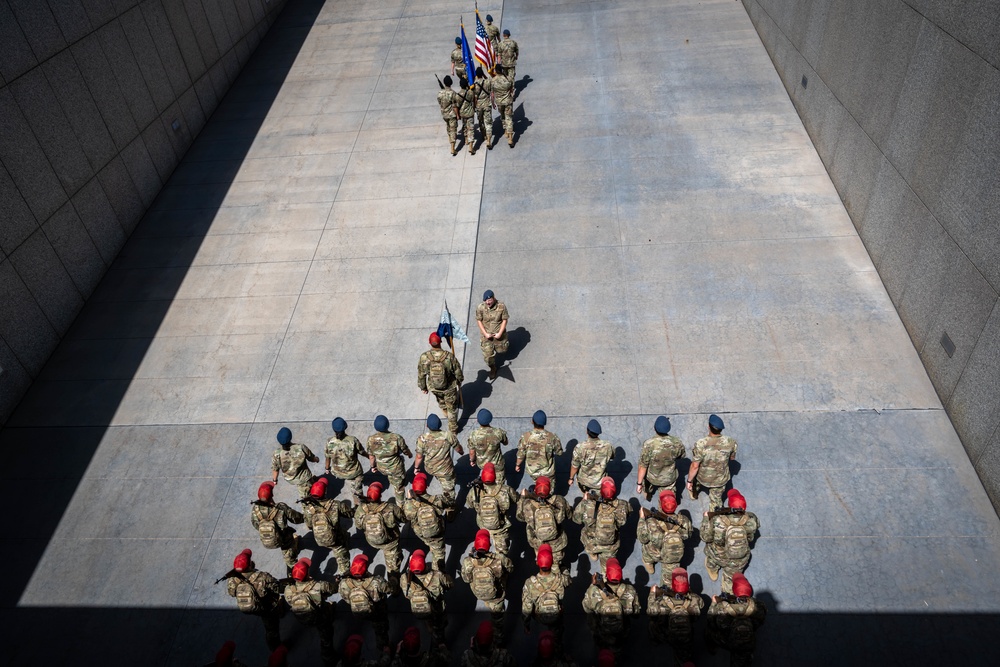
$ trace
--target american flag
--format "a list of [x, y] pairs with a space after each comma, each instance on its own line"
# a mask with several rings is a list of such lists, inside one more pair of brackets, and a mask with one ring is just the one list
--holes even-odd
[[476, 13], [476, 24], [475, 55], [476, 60], [482, 65], [484, 70], [492, 75], [495, 65], [496, 60], [492, 44], [488, 37], [480, 17], [477, 8]]

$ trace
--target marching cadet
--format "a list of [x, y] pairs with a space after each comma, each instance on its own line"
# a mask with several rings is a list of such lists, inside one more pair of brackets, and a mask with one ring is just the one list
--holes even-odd
[[272, 455], [272, 481], [277, 485], [279, 470], [287, 482], [296, 486], [298, 490], [298, 498], [305, 497], [308, 493], [314, 478], [307, 462], [319, 463], [318, 459], [307, 446], [292, 442], [292, 431], [286, 427], [282, 427], [277, 434], [277, 440], [280, 446]]
[[349, 575], [340, 579], [339, 592], [342, 599], [348, 602], [355, 618], [362, 621], [366, 620], [370, 622], [376, 639], [376, 644], [379, 651], [390, 651], [388, 614], [386, 606], [386, 600], [389, 593], [389, 585], [385, 578], [368, 572], [369, 557], [363, 554], [355, 556], [350, 566]]
[[654, 425], [656, 436], [645, 441], [642, 446], [638, 463], [638, 482], [636, 492], [645, 494], [647, 501], [652, 499], [653, 494], [666, 489], [676, 492], [676, 484], [678, 476], [676, 461], [684, 456], [686, 452], [684, 445], [678, 437], [669, 435], [671, 424], [666, 416], [658, 416]]
[[557, 568], [553, 571], [554, 558], [551, 547], [543, 544], [539, 550], [536, 560], [539, 570], [537, 574], [531, 576], [524, 584], [522, 594], [522, 617], [526, 633], [530, 631], [530, 623], [532, 619], [537, 620], [553, 633], [560, 648], [562, 644], [563, 628], [562, 614], [563, 610], [562, 600], [565, 594], [565, 588], [571, 581], [568, 574], [562, 572]]
[[414, 477], [411, 487], [403, 504], [403, 512], [415, 535], [429, 547], [433, 569], [442, 569], [445, 559], [445, 544], [444, 540], [445, 526], [444, 516], [451, 504], [446, 498], [426, 494], [427, 480], [425, 473], [417, 473]]
[[391, 662], [391, 650], [389, 646], [382, 649], [379, 659], [375, 660], [366, 659], [362, 655], [364, 640], [363, 636], [359, 634], [353, 634], [346, 639], [341, 659], [338, 663], [338, 667], [388, 667]]
[[460, 81], [460, 90], [456, 92], [456, 98], [458, 102], [459, 117], [462, 121], [462, 130], [464, 138], [464, 143], [468, 146], [470, 155], [475, 155], [475, 133], [474, 128], [476, 96], [475, 91], [470, 88], [467, 81]]
[[505, 134], [509, 147], [514, 147], [513, 103], [514, 99], [514, 86], [513, 79], [508, 76], [504, 67], [496, 65], [496, 73], [491, 82], [494, 100], [501, 118]]
[[408, 565], [408, 570], [402, 574], [401, 581], [402, 592], [410, 603], [411, 611], [415, 618], [426, 621], [435, 644], [446, 644], [447, 615], [444, 595], [453, 585], [453, 579], [442, 571], [429, 570], [426, 564], [425, 555], [422, 550], [416, 550], [411, 554]]
[[347, 531], [341, 523], [341, 519], [351, 519], [354, 515], [354, 508], [350, 502], [326, 498], [327, 486], [327, 478], [319, 478], [312, 486], [308, 497], [302, 499], [303, 513], [306, 524], [312, 531], [315, 542], [318, 546], [331, 549], [337, 563], [337, 574], [342, 574], [348, 570], [350, 563]]
[[726, 425], [718, 415], [712, 414], [709, 418], [709, 436], [697, 441], [692, 451], [692, 460], [687, 479], [687, 488], [692, 499], [696, 500], [703, 488], [709, 490], [709, 511], [714, 511], [723, 506], [722, 495], [731, 478], [729, 461], [735, 459], [738, 444], [735, 439], [721, 434]]
[[511, 38], [511, 32], [507, 29], [503, 29], [503, 39], [499, 44], [497, 48], [497, 52], [500, 63], [506, 71], [512, 82], [516, 80], [516, 65], [519, 55], [519, 50], [517, 42]]
[[[493, 145], [492, 136], [492, 127], [493, 123], [492, 112], [492, 80], [486, 77], [481, 67], [476, 67], [476, 75], [477, 79], [473, 85], [473, 91], [475, 95], [475, 109], [480, 129], [484, 136], [487, 149], [491, 150]], [[493, 372], [495, 378], [495, 368]]]
[[606, 476], [600, 483], [600, 495], [589, 492], [579, 500], [573, 512], [573, 521], [583, 526], [581, 533], [581, 540], [590, 559], [595, 561], [599, 559], [603, 568], [616, 555], [620, 544], [620, 530], [625, 524], [631, 511], [631, 506], [624, 500], [616, 497], [617, 492], [614, 480]]
[[595, 573], [591, 586], [587, 589], [583, 601], [583, 608], [594, 636], [595, 643], [599, 649], [610, 649], [620, 661], [628, 633], [630, 617], [642, 613], [635, 588], [628, 582], [623, 579], [622, 569], [617, 559], [610, 557], [605, 567], [605, 576]]
[[655, 585], [651, 588], [646, 612], [649, 617], [649, 630], [652, 641], [658, 644], [669, 644], [673, 650], [675, 662], [678, 667], [693, 659], [693, 626], [701, 612], [704, 603], [700, 595], [690, 592], [687, 571], [683, 568], [677, 567], [672, 570], [669, 588], [661, 588]]
[[476, 535], [472, 552], [463, 559], [461, 566], [461, 579], [469, 584], [473, 593], [491, 613], [492, 635], [496, 637], [498, 645], [503, 643], [504, 629], [503, 625], [507, 579], [513, 567], [512, 563], [507, 556], [490, 551], [490, 532], [481, 528]]
[[444, 499], [452, 506], [456, 500], [455, 489], [456, 479], [451, 450], [456, 451], [460, 456], [464, 455], [464, 451], [453, 432], [441, 432], [442, 423], [438, 415], [431, 413], [426, 420], [427, 431], [419, 436], [416, 447], [416, 456], [414, 464], [414, 472], [419, 473], [422, 469], [436, 478], [442, 487]]
[[708, 619], [706, 631], [706, 643], [711, 651], [716, 646], [721, 646], [730, 652], [730, 667], [743, 667], [751, 665], [756, 644], [756, 631], [764, 622], [766, 614], [765, 605], [753, 597], [753, 590], [743, 573], [735, 573], [733, 577], [733, 588], [732, 595], [725, 594], [713, 597], [708, 612]]
[[278, 580], [267, 572], [256, 569], [251, 549], [245, 549], [234, 559], [232, 571], [226, 575], [228, 595], [236, 599], [238, 609], [245, 614], [257, 616], [262, 620], [267, 645], [270, 650], [275, 650], [281, 643], [280, 633], [281, 599]]
[[358, 530], [362, 532], [369, 545], [383, 552], [389, 585], [394, 593], [399, 592], [399, 573], [402, 561], [402, 554], [399, 544], [400, 526], [406, 522], [405, 514], [392, 497], [387, 501], [382, 501], [382, 485], [378, 481], [369, 486], [367, 496], [355, 511], [354, 520]]
[[467, 84], [468, 80], [468, 74], [466, 69], [462, 47], [462, 41], [461, 36], [455, 36], [455, 47], [450, 55], [451, 71], [452, 75], [457, 75], [461, 83]]
[[359, 458], [368, 456], [364, 448], [356, 437], [346, 434], [347, 421], [340, 417], [336, 417], [332, 422], [334, 437], [330, 438], [325, 447], [325, 472], [333, 475], [344, 482], [345, 486], [349, 485], [352, 495], [356, 497], [362, 495], [363, 471]]
[[692, 534], [691, 520], [686, 516], [676, 514], [677, 502], [673, 490], [661, 490], [659, 496], [659, 511], [641, 508], [637, 529], [637, 537], [641, 545], [643, 565], [650, 575], [654, 575], [656, 563], [661, 563], [660, 585], [669, 585], [669, 573], [679, 566], [684, 554], [685, 542]]
[[749, 564], [753, 542], [759, 527], [759, 520], [754, 513], [746, 511], [746, 499], [735, 489], [731, 489], [727, 495], [729, 508], [705, 513], [700, 529], [700, 535], [705, 544], [705, 566], [712, 581], [718, 581], [720, 569], [722, 573], [722, 592], [731, 594], [734, 574], [743, 572]]
[[[481, 333], [480, 344], [484, 359], [489, 368], [489, 379], [494, 380], [497, 375], [497, 355], [506, 353], [509, 349], [509, 338], [507, 334], [507, 326], [509, 318], [509, 313], [504, 303], [497, 300], [492, 290], [486, 289], [483, 295], [483, 300], [476, 308], [476, 320]], [[492, 126], [492, 116], [489, 122]]]
[[456, 145], [458, 114], [458, 102], [456, 98], [457, 92], [452, 88], [453, 81], [451, 77], [446, 75], [443, 80], [442, 85], [437, 96], [437, 100], [441, 111], [442, 117], [446, 124], [447, 133], [450, 144], [451, 156], [457, 155]]
[[541, 476], [547, 476], [552, 482], [555, 478], [555, 457], [563, 454], [562, 444], [558, 436], [544, 428], [547, 422], [547, 417], [544, 411], [538, 409], [532, 416], [533, 429], [522, 434], [518, 444], [515, 470], [519, 473], [524, 465], [528, 474], [535, 482]]
[[289, 524], [301, 524], [304, 520], [304, 516], [284, 503], [274, 503], [273, 496], [274, 482], [263, 482], [258, 489], [258, 501], [252, 501], [251, 522], [255, 530], [257, 530], [263, 546], [269, 549], [281, 549], [289, 573], [296, 562], [296, 558], [299, 552], [299, 539], [294, 530]]
[[480, 479], [471, 481], [471, 488], [466, 499], [466, 506], [475, 510], [477, 526], [488, 531], [498, 553], [506, 556], [509, 546], [510, 521], [507, 514], [516, 506], [517, 497], [513, 490], [506, 484], [497, 483], [495, 469], [492, 463], [487, 463], [483, 466]]
[[488, 38], [492, 44], [493, 49], [495, 54], [497, 51], [500, 40], [500, 31], [499, 27], [493, 24], [493, 17], [487, 13], [486, 18], [486, 23], [485, 30]]
[[522, 490], [517, 506], [516, 518], [526, 524], [526, 535], [529, 544], [538, 555], [540, 547], [546, 546], [550, 548], [557, 570], [561, 570], [564, 555], [568, 542], [568, 537], [563, 529], [562, 524], [571, 517], [572, 511], [566, 499], [560, 495], [551, 493], [551, 486], [548, 476], [539, 476], [535, 482], [534, 491]]
[[446, 645], [442, 642], [425, 651], [421, 651], [421, 639], [419, 630], [415, 627], [411, 626], [404, 631], [403, 638], [398, 644], [395, 656], [392, 663], [393, 667], [448, 667], [450, 663], [450, 654]]
[[396, 499], [402, 501], [405, 484], [405, 465], [402, 458], [404, 454], [410, 458], [414, 457], [402, 436], [389, 431], [389, 420], [383, 415], [378, 415], [375, 419], [373, 424], [376, 432], [367, 439], [367, 451], [369, 459], [371, 473], [383, 472], [392, 486]]
[[[424, 393], [433, 393], [442, 412], [446, 413], [449, 424], [449, 430], [454, 434], [458, 434], [458, 416], [461, 385], [464, 380], [461, 366], [452, 352], [441, 349], [441, 338], [436, 332], [432, 332], [429, 337], [430, 350], [423, 352], [418, 361], [418, 387]], [[467, 136], [466, 141], [471, 143], [471, 138]], [[469, 111], [469, 118], [473, 114]]]
[[601, 424], [595, 419], [591, 419], [587, 425], [587, 440], [578, 444], [574, 449], [568, 483], [571, 487], [577, 478], [580, 490], [585, 493], [597, 488], [601, 481], [606, 475], [607, 465], [614, 457], [614, 446], [610, 443], [597, 437], [602, 433]]
[[329, 667], [335, 666], [336, 658], [333, 643], [334, 631], [333, 627], [334, 607], [329, 598], [337, 592], [332, 582], [312, 579], [309, 574], [311, 559], [301, 558], [292, 569], [291, 577], [292, 581], [285, 586], [284, 599], [297, 619], [304, 624], [315, 627], [319, 635], [322, 661]]
[[503, 429], [491, 426], [493, 415], [489, 410], [482, 408], [477, 415], [477, 422], [479, 426], [470, 433], [468, 440], [469, 462], [472, 467], [479, 467], [487, 463], [492, 463], [494, 467], [497, 483], [505, 484], [505, 464], [502, 447], [508, 445], [507, 433]]
[[470, 642], [470, 648], [465, 651], [462, 657], [462, 667], [514, 667], [515, 661], [508, 651], [502, 647], [502, 640], [495, 630], [495, 626], [488, 621], [482, 621], [475, 635]]

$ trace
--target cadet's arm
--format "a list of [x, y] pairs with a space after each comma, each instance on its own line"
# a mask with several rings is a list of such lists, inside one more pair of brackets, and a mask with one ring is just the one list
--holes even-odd
[[636, 492], [641, 494], [644, 481], [647, 471], [647, 467], [640, 465], [638, 468], [637, 479], [637, 483]]
[[499, 339], [503, 336], [506, 331], [507, 327], [508, 319], [503, 319], [499, 330], [497, 334], [495, 334], [495, 338]]
[[574, 482], [579, 469], [579, 467], [575, 465], [572, 465], [571, 468], [568, 481], [568, 486], [572, 486]]
[[696, 479], [697, 473], [700, 467], [700, 463], [696, 461], [692, 461], [690, 466], [686, 484], [687, 489], [692, 489], [693, 480]]
[[483, 337], [488, 340], [493, 336], [486, 331], [482, 320], [477, 320], [477, 324], [480, 330]]
[[423, 456], [418, 449], [414, 461], [414, 473], [420, 472], [423, 462]]
[[332, 461], [330, 456], [325, 456], [325, 472], [330, 474]]

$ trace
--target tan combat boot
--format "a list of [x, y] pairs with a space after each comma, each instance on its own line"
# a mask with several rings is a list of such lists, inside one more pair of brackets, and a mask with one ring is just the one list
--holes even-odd
[[454, 139], [450, 141], [451, 155], [454, 156], [457, 154], [455, 143]]
[[643, 565], [647, 572], [652, 575], [655, 571], [655, 564], [647, 562], [643, 562]]
[[719, 568], [713, 568], [709, 563], [706, 556], [705, 566], [711, 580], [713, 581], [717, 581], [719, 576]]
[[487, 148], [488, 150], [492, 150], [493, 142], [492, 136], [488, 135], [486, 139], [487, 144], [486, 142]]
[[506, 135], [508, 142], [509, 147], [513, 147], [513, 135], [512, 131], [507, 131]]

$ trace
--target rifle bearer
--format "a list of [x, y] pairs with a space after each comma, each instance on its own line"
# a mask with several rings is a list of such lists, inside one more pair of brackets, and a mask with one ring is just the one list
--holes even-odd
[[692, 531], [691, 521], [686, 515], [676, 513], [677, 501], [673, 490], [662, 490], [659, 495], [659, 510], [641, 508], [637, 529], [637, 537], [641, 545], [643, 565], [650, 575], [654, 575], [656, 563], [661, 563], [660, 586], [668, 586], [670, 582], [670, 574], [673, 569], [679, 567], [685, 551], [685, 541], [691, 537]]
[[605, 567], [605, 576], [595, 573], [583, 599], [583, 606], [598, 649], [611, 649], [619, 661], [628, 637], [630, 617], [642, 613], [636, 590], [632, 584], [624, 580], [621, 566], [616, 558], [609, 558]]
[[759, 520], [754, 513], [746, 511], [746, 500], [738, 490], [732, 489], [726, 494], [729, 507], [705, 513], [700, 529], [701, 538], [705, 543], [705, 567], [712, 581], [718, 581], [720, 569], [722, 573], [722, 592], [732, 594], [734, 574], [743, 572], [749, 563], [751, 557], [750, 553], [756, 534], [759, 530]]
[[616, 486], [612, 478], [606, 477], [600, 481], [600, 496], [589, 490], [578, 502], [573, 511], [573, 521], [583, 526], [581, 533], [581, 542], [592, 561], [600, 560], [601, 566], [605, 567], [609, 560], [616, 555], [620, 545], [620, 529], [626, 524], [632, 507], [624, 500], [616, 497], [617, 493]]
[[252, 550], [245, 549], [234, 558], [233, 569], [215, 583], [227, 580], [227, 594], [236, 599], [238, 609], [243, 613], [260, 617], [264, 626], [266, 643], [271, 651], [276, 650], [281, 643], [280, 632], [281, 598], [278, 580], [267, 572], [257, 570], [252, 559]]

